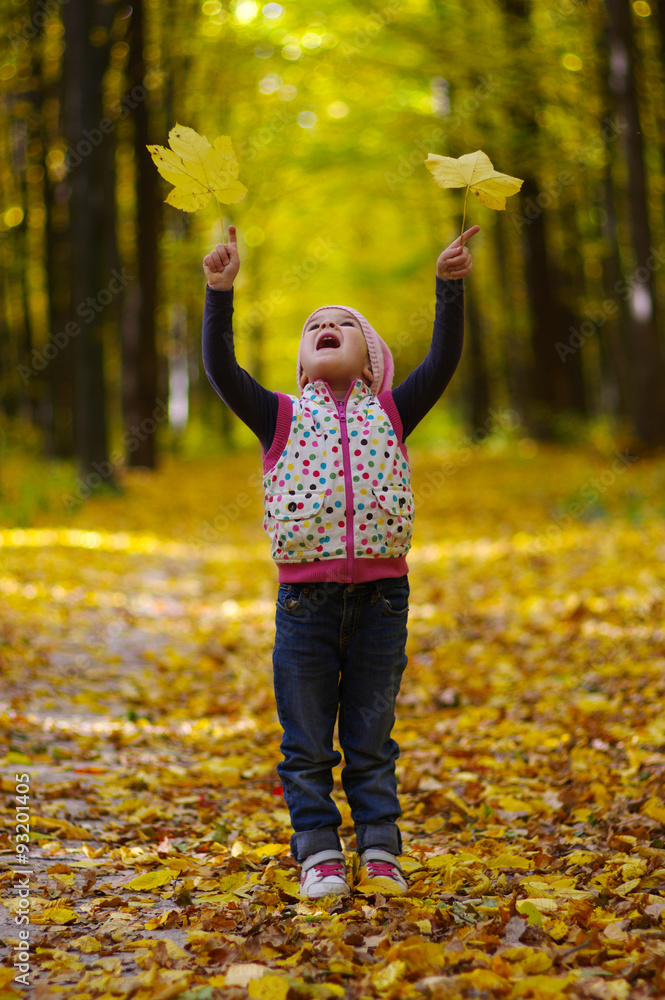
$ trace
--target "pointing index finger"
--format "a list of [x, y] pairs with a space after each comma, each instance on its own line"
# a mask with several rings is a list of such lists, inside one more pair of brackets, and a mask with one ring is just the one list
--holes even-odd
[[460, 246], [464, 246], [466, 241], [472, 236], [476, 234], [480, 230], [480, 226], [474, 225], [464, 232], [459, 239], [460, 239]]

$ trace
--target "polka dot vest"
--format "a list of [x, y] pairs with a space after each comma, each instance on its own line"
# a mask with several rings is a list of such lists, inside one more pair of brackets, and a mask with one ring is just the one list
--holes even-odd
[[264, 477], [265, 505], [264, 528], [271, 540], [271, 555], [277, 563], [303, 563], [344, 558], [349, 560], [404, 556], [410, 548], [414, 511], [410, 469], [405, 445], [400, 442], [386, 411], [361, 379], [351, 385], [345, 401], [339, 403], [322, 379], [307, 385], [300, 398], [291, 395], [292, 415], [288, 439], [280, 456]]

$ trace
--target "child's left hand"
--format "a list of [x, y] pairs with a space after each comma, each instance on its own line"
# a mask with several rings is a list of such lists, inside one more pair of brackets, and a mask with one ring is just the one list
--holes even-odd
[[459, 237], [445, 250], [441, 253], [437, 261], [437, 275], [443, 279], [458, 279], [466, 277], [471, 273], [473, 266], [470, 253], [465, 244], [468, 239], [480, 230], [480, 226], [476, 225], [466, 231]]

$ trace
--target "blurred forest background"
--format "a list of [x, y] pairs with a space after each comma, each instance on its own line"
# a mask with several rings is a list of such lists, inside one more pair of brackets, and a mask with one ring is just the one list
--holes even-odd
[[482, 148], [498, 170], [525, 179], [503, 213], [490, 211], [469, 198], [465, 224], [482, 226], [471, 245], [475, 271], [466, 281], [466, 330], [463, 360], [427, 434], [486, 428], [507, 409], [532, 440], [564, 444], [600, 432], [619, 436], [646, 452], [665, 445], [665, 179], [665, 2], [661, 0], [481, 0], [285, 0], [284, 4], [210, 0], [1, 0], [0, 245], [0, 421], [3, 455], [29, 448], [54, 464], [68, 462], [93, 487], [112, 484], [119, 466], [155, 467], [161, 454], [204, 455], [249, 445], [252, 436], [220, 403], [203, 372], [200, 339], [205, 283], [200, 261], [222, 236], [216, 205], [190, 215], [163, 204], [170, 187], [159, 175], [145, 145], [165, 144], [176, 121], [209, 137], [231, 135], [248, 197], [222, 212], [238, 227], [242, 265], [235, 292], [236, 345], [240, 362], [269, 388], [295, 392], [295, 354], [303, 320], [316, 305], [339, 301], [358, 307], [394, 349], [397, 384], [426, 355], [432, 331], [436, 257], [460, 232], [464, 191], [440, 191], [422, 164], [429, 151], [455, 157]]

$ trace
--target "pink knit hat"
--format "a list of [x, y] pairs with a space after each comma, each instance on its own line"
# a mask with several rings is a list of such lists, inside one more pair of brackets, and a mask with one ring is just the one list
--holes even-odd
[[[388, 390], [392, 387], [393, 373], [394, 369], [392, 356], [388, 346], [360, 312], [350, 307], [341, 305], [330, 305], [317, 308], [307, 319], [304, 324], [301, 336], [301, 343], [306, 328], [313, 317], [323, 309], [341, 309], [351, 314], [360, 324], [367, 346], [370, 363], [373, 375], [373, 380], [370, 387], [371, 392], [375, 395]], [[300, 379], [303, 371], [300, 356], [300, 346], [297, 361], [297, 380], [298, 390], [301, 391]]]

